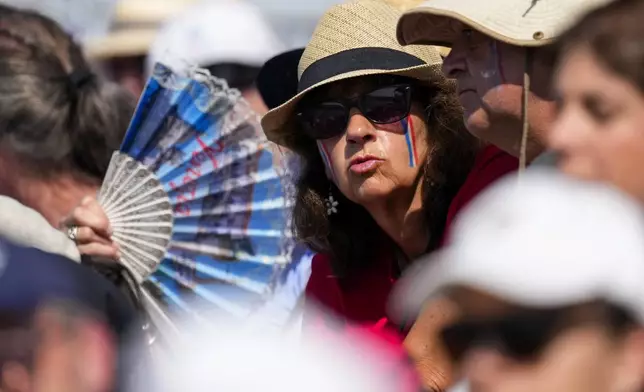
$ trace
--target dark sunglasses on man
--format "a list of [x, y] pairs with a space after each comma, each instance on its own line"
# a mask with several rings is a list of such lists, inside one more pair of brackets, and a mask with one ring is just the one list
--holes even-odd
[[530, 361], [536, 359], [550, 343], [561, 333], [571, 328], [592, 324], [606, 325], [612, 331], [620, 331], [633, 324], [632, 318], [625, 312], [619, 308], [611, 305], [599, 304], [589, 304], [572, 307], [553, 309], [523, 309], [497, 317], [489, 318], [466, 319], [446, 327], [441, 331], [441, 337], [444, 344], [453, 361], [460, 362], [470, 350], [481, 348], [486, 348], [494, 350], [507, 357], [519, 361]]

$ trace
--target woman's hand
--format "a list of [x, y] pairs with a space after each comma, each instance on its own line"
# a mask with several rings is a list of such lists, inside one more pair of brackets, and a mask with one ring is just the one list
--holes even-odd
[[112, 230], [110, 226], [108, 218], [96, 199], [91, 197], [86, 197], [81, 202], [63, 221], [61, 225], [68, 233], [71, 239], [74, 240], [80, 253], [84, 255], [110, 258], [116, 260], [120, 257], [118, 245], [111, 238]]

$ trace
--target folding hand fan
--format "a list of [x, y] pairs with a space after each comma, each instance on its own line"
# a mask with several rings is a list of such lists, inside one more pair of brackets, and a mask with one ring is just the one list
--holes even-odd
[[178, 74], [161, 64], [157, 64], [141, 98], [120, 150], [114, 154], [98, 198], [113, 226], [113, 238], [121, 247], [122, 261], [145, 287], [153, 287], [154, 294], [172, 309], [182, 309], [198, 315], [197, 308], [219, 310], [241, 317], [249, 315], [269, 298], [281, 272], [291, 260], [293, 241], [287, 222], [289, 210], [284, 166], [286, 161], [263, 136], [256, 115], [235, 90], [229, 89], [224, 81], [215, 78], [202, 70], [194, 70], [185, 75]]

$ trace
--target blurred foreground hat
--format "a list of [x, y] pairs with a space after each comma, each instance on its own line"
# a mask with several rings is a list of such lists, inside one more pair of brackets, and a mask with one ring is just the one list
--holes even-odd
[[0, 239], [0, 312], [27, 314], [34, 312], [42, 305], [59, 301], [77, 305], [104, 319], [118, 336], [124, 337], [136, 321], [137, 315], [125, 298], [110, 282], [88, 267], [74, 262], [64, 257], [43, 252], [36, 249], [19, 247]]
[[457, 20], [495, 39], [517, 46], [540, 46], [550, 44], [560, 33], [571, 25], [586, 12], [612, 0], [490, 0], [486, 1], [474, 0], [429, 0], [408, 11], [399, 19], [397, 36], [400, 44], [426, 44], [451, 46], [458, 33], [450, 25], [451, 20]]
[[150, 71], [155, 63], [160, 61], [172, 68], [189, 65], [202, 67], [222, 63], [232, 63], [260, 68], [269, 59], [286, 49], [262, 14], [259, 8], [254, 5], [238, 0], [219, 0], [201, 2], [187, 9], [176, 17], [171, 19], [161, 27], [150, 48], [146, 67]]
[[434, 47], [424, 46], [414, 46], [402, 47], [396, 40], [395, 31], [400, 12], [383, 1], [371, 0], [359, 0], [334, 6], [326, 12], [320, 21], [301, 57], [298, 68], [298, 93], [285, 103], [267, 113], [262, 120], [264, 132], [271, 141], [282, 144], [287, 133], [284, 125], [289, 121], [298, 102], [308, 93], [318, 87], [342, 80], [360, 76], [385, 74], [404, 76], [428, 82], [435, 76], [440, 74], [441, 56]]
[[150, 46], [154, 40], [161, 24], [181, 11], [187, 6], [198, 0], [120, 0], [117, 5], [110, 31], [107, 35], [88, 40], [85, 49], [88, 57], [101, 59], [115, 57], [146, 56]]
[[307, 305], [305, 312], [323, 325], [310, 326], [294, 337], [267, 327], [264, 319], [243, 321], [210, 315], [199, 319], [187, 318], [181, 321], [179, 327], [181, 332], [167, 349], [154, 358], [152, 371], [135, 372], [128, 390], [133, 392], [144, 391], [167, 392], [210, 392], [214, 391], [235, 392], [407, 392], [419, 390], [417, 376], [409, 361], [393, 354], [402, 351], [399, 345], [392, 345], [380, 336], [359, 328], [351, 329], [346, 327], [343, 322], [317, 308]]
[[431, 296], [445, 294], [452, 287], [468, 287], [484, 292], [516, 305], [535, 308], [551, 308], [578, 304], [594, 300], [604, 300], [630, 311], [640, 322], [644, 323], [644, 221], [640, 205], [620, 193], [601, 184], [587, 183], [567, 178], [556, 171], [527, 171], [518, 184], [515, 177], [508, 178], [483, 194], [465, 210], [454, 226], [453, 243], [437, 254], [417, 263], [408, 270], [395, 291], [393, 305], [396, 316], [417, 314], [425, 300]]

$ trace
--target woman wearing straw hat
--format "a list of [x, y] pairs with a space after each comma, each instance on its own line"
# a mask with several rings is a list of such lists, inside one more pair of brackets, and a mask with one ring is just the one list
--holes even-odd
[[297, 189], [293, 220], [297, 237], [318, 253], [314, 259], [307, 295], [351, 322], [397, 333], [400, 339], [410, 325], [390, 330], [385, 312], [388, 293], [400, 271], [416, 258], [440, 246], [447, 225], [456, 212], [483, 188], [500, 176], [516, 168], [516, 159], [481, 146], [464, 130], [461, 110], [453, 85], [440, 72], [441, 57], [433, 47], [401, 46], [396, 41], [395, 30], [399, 12], [382, 1], [362, 0], [333, 7], [324, 15], [298, 62], [298, 94], [265, 115], [261, 122], [269, 139], [296, 152], [303, 162]]

